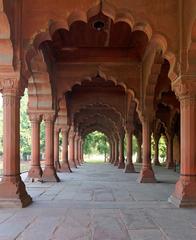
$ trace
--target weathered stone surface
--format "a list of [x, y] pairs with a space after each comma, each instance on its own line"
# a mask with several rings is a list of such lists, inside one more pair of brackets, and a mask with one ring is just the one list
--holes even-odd
[[[86, 164], [81, 168], [75, 170], [74, 174], [70, 174], [58, 173], [62, 180], [60, 183], [54, 183], [26, 182], [28, 191], [34, 198], [34, 202], [30, 207], [23, 209], [0, 209], [0, 239], [32, 239], [57, 239], [55, 240], [64, 239], [68, 240], [77, 239], [88, 240], [97, 239], [116, 240], [123, 239], [127, 240], [138, 239], [146, 239], [181, 240], [194, 239], [195, 235], [196, 219], [196, 209], [178, 209], [166, 201], [178, 177], [177, 173], [173, 173], [169, 170], [159, 167], [154, 167], [160, 182], [146, 185], [137, 184], [136, 180], [139, 174], [125, 174], [120, 170], [109, 164]], [[139, 169], [137, 164], [135, 167], [138, 172]]]

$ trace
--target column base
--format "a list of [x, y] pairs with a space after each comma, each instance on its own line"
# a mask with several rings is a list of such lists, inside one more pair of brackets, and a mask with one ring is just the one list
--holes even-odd
[[155, 183], [157, 182], [155, 178], [154, 173], [152, 168], [142, 168], [141, 170], [137, 181], [140, 183]]
[[21, 179], [20, 177], [17, 179], [13, 179], [13, 176], [12, 178], [4, 180], [3, 178], [1, 182], [0, 183], [0, 208], [9, 207], [25, 207], [31, 204], [32, 203], [32, 199], [30, 195], [27, 193], [26, 188], [24, 183]]
[[115, 161], [114, 164], [114, 166], [118, 166], [119, 162], [120, 161]]
[[71, 168], [77, 168], [77, 166], [75, 162], [71, 160], [69, 160], [69, 164]]
[[167, 162], [166, 168], [169, 169], [173, 169], [174, 167], [174, 163], [172, 162], [168, 163]]
[[196, 186], [196, 179], [192, 180], [194, 181], [179, 179], [176, 184], [175, 188], [175, 192], [169, 197], [168, 201], [172, 203], [176, 206], [180, 208], [187, 208], [196, 207], [196, 190], [195, 192]]
[[56, 173], [55, 168], [52, 166], [46, 166], [43, 172], [42, 179], [42, 181], [47, 182], [60, 182], [60, 180]]
[[130, 164], [126, 164], [124, 171], [126, 173], [135, 173], [135, 169], [133, 163], [128, 163]]
[[61, 171], [61, 166], [59, 161], [55, 161], [55, 165], [54, 163], [56, 171], [59, 172]]
[[31, 166], [31, 167], [28, 173], [28, 178], [32, 179], [35, 180], [33, 179], [38, 179], [38, 180], [42, 178], [42, 174], [43, 174], [42, 170], [40, 166]]
[[161, 166], [160, 162], [159, 161], [155, 161], [154, 164], [154, 166]]
[[72, 171], [69, 165], [69, 162], [62, 162], [60, 172], [72, 172]]
[[81, 166], [81, 162], [80, 164], [79, 160], [75, 160], [75, 162], [77, 166]]
[[124, 162], [120, 162], [118, 165], [118, 169], [124, 169], [125, 167], [125, 163]]

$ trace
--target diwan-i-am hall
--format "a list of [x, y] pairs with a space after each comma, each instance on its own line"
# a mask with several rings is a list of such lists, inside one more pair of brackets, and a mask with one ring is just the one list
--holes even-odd
[[[0, 115], [0, 135], [2, 148], [0, 162], [0, 239], [51, 240], [155, 240], [181, 240], [196, 239], [196, 0], [190, 0], [49, 0], [0, 0], [0, 89], [2, 100]], [[27, 159], [23, 159], [26, 150], [28, 154]]]

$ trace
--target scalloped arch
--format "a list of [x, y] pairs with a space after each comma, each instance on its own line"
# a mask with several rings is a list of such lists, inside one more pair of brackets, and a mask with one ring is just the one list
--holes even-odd
[[0, 65], [13, 67], [13, 60], [14, 54], [12, 42], [10, 36], [10, 25], [6, 14], [4, 11], [3, 0], [0, 0]]
[[98, 131], [106, 135], [106, 136], [110, 141], [111, 139], [110, 132], [109, 132], [105, 129], [100, 126], [96, 125], [98, 126], [91, 126], [85, 130], [82, 134], [83, 139], [84, 138], [89, 134], [95, 131]]

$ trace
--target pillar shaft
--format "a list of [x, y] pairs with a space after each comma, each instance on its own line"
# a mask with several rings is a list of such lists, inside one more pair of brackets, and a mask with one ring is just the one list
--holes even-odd
[[115, 141], [112, 141], [112, 159], [111, 163], [114, 164], [115, 160]]
[[137, 151], [137, 163], [142, 163], [142, 146], [141, 148], [142, 144], [142, 141], [139, 136], [137, 139], [138, 150]]
[[83, 164], [84, 162], [84, 155], [83, 150], [84, 142], [85, 141], [81, 140], [81, 159]]
[[173, 153], [173, 136], [169, 135], [167, 139], [168, 139], [167, 142], [167, 168], [170, 169], [174, 168]]
[[74, 159], [76, 164], [80, 166], [79, 157], [78, 148], [79, 150], [79, 143], [78, 142], [79, 138], [78, 140], [78, 135], [75, 135], [74, 142]]
[[72, 172], [69, 164], [68, 157], [68, 129], [63, 129], [62, 127], [62, 158], [61, 171], [64, 172]]
[[74, 149], [75, 149], [74, 144], [74, 135], [70, 134], [69, 139], [69, 162], [71, 167], [73, 167], [77, 168], [77, 166], [75, 162]]
[[132, 160], [132, 138], [133, 136], [132, 131], [128, 131], [126, 132], [127, 142], [127, 162], [125, 168], [125, 173], [130, 173], [135, 172], [134, 166]]
[[54, 132], [54, 163], [56, 171], [60, 171], [61, 167], [59, 159], [59, 128], [57, 127], [55, 127]]
[[44, 181], [56, 182], [60, 181], [56, 173], [56, 171], [54, 165], [54, 114], [46, 114], [44, 115], [45, 127], [45, 133], [46, 137], [45, 144], [45, 167], [43, 172], [42, 179]]
[[80, 164], [82, 164], [81, 155], [81, 140], [79, 137], [78, 142], [78, 160]]
[[114, 166], [118, 166], [119, 162], [119, 143], [118, 139], [115, 139], [114, 144], [114, 154], [115, 152], [114, 156], [115, 154], [114, 162]]
[[112, 163], [113, 161], [113, 142], [111, 140], [110, 145], [110, 154], [109, 163]]
[[35, 179], [41, 179], [42, 175], [42, 171], [40, 163], [40, 127], [41, 117], [39, 114], [33, 113], [35, 114], [30, 113], [29, 116], [31, 123], [31, 140], [32, 144], [31, 159], [31, 166], [29, 171], [28, 174], [29, 177], [34, 180]]
[[181, 115], [181, 160], [180, 177], [176, 184], [175, 188], [175, 192], [173, 194], [170, 199], [174, 204], [180, 207], [187, 207], [196, 206], [196, 149], [195, 145], [196, 141], [196, 93], [194, 96], [190, 95], [181, 97], [180, 99]]
[[160, 166], [159, 157], [159, 140], [160, 138], [159, 137], [155, 137], [154, 140], [155, 144], [154, 149], [154, 165], [159, 166]]
[[19, 129], [20, 123], [20, 98], [17, 89], [12, 88], [15, 80], [9, 79], [4, 82], [5, 85], [3, 89], [3, 150], [4, 154], [3, 159], [3, 177], [0, 183], [0, 206], [19, 206], [24, 207], [28, 205], [33, 201], [26, 191], [25, 185], [21, 179], [20, 174], [20, 154], [19, 145], [20, 127]]
[[151, 162], [151, 123], [149, 119], [144, 119], [142, 123], [142, 127], [143, 147], [143, 157], [142, 166], [138, 180], [138, 182], [143, 183], [151, 183], [156, 182], [156, 181], [152, 167]]
[[125, 161], [124, 156], [124, 135], [122, 135], [121, 137], [120, 135], [119, 144], [119, 161], [118, 168], [120, 169], [124, 169], [125, 168], [125, 164], [124, 159]]

